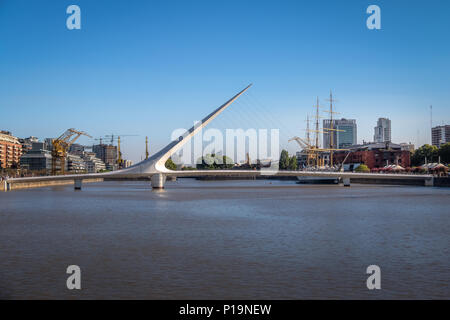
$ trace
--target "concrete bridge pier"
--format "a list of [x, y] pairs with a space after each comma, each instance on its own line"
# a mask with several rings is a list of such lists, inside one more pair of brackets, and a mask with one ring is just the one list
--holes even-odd
[[11, 190], [11, 184], [7, 181], [2, 181], [2, 190], [6, 192]]
[[430, 177], [430, 178], [424, 180], [424, 184], [425, 186], [429, 186], [433, 187], [434, 185], [434, 177]]
[[350, 178], [345, 178], [341, 179], [343, 180], [343, 186], [346, 187], [350, 187]]
[[164, 184], [166, 180], [166, 176], [164, 174], [158, 173], [151, 176], [151, 185], [153, 189], [162, 189], [164, 188]]
[[74, 182], [74, 190], [81, 190], [82, 186], [82, 179], [75, 179]]

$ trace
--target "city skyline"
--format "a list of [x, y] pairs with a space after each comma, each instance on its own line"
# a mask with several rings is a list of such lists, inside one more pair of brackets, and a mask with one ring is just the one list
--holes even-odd
[[[188, 128], [213, 107], [217, 106], [231, 94], [248, 82], [255, 83], [250, 93], [266, 106], [278, 125], [300, 136], [305, 126], [304, 119], [319, 95], [322, 106], [331, 89], [338, 100], [336, 107], [343, 118], [356, 119], [358, 126], [358, 142], [373, 140], [373, 128], [380, 116], [392, 120], [392, 142], [411, 142], [418, 146], [431, 142], [430, 113], [429, 106], [433, 104], [433, 126], [450, 123], [448, 112], [449, 93], [443, 80], [448, 77], [450, 45], [442, 40], [446, 35], [445, 8], [450, 5], [434, 1], [423, 6], [419, 1], [407, 4], [379, 2], [383, 19], [381, 30], [368, 30], [365, 25], [367, 1], [353, 1], [344, 7], [330, 1], [323, 1], [319, 4], [288, 2], [260, 2], [257, 8], [248, 2], [239, 2], [240, 11], [233, 10], [238, 2], [223, 4], [202, 2], [194, 3], [173, 2], [169, 3], [78, 1], [82, 16], [82, 30], [67, 30], [65, 23], [68, 1], [31, 3], [24, 1], [3, 1], [0, 10], [0, 106], [2, 113], [0, 128], [20, 137], [36, 136], [40, 138], [55, 137], [72, 127], [87, 131], [95, 137], [111, 134], [138, 134], [125, 140], [122, 149], [124, 156], [136, 162], [144, 155], [144, 138], [149, 135], [151, 154], [167, 143], [173, 129], [180, 127]], [[280, 145], [295, 153], [297, 147], [282, 140]], [[234, 105], [230, 111], [245, 107], [245, 100]], [[92, 140], [81, 138], [79, 143], [92, 145]], [[423, 21], [418, 28], [410, 21]], [[233, 23], [224, 19], [232, 15]]]

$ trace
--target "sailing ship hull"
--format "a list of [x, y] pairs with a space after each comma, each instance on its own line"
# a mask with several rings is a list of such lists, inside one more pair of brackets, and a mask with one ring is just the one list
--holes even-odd
[[303, 184], [337, 184], [339, 183], [339, 179], [338, 178], [326, 177], [306, 176], [297, 176], [298, 182], [296, 183]]

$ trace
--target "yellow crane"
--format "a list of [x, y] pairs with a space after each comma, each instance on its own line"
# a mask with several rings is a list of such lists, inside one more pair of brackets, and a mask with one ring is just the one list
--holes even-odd
[[114, 141], [117, 141], [117, 158], [116, 162], [118, 166], [119, 170], [120, 169], [124, 167], [124, 160], [122, 156], [121, 147], [121, 137], [135, 136], [139, 136], [134, 134], [116, 135], [112, 134], [111, 135], [107, 135], [106, 134], [105, 139], [110, 139], [111, 143], [109, 144], [114, 145]]
[[319, 159], [319, 153], [327, 150], [321, 149], [320, 149], [313, 145], [309, 142], [302, 139], [296, 136], [288, 140], [288, 142], [295, 141], [297, 142], [302, 149], [306, 152], [307, 156], [307, 165], [309, 166], [313, 165], [318, 166], [323, 166], [322, 159]]
[[91, 136], [86, 133], [82, 131], [78, 131], [72, 128], [67, 130], [59, 137], [55, 139], [52, 139], [52, 175], [61, 174], [65, 174], [65, 160], [67, 156], [67, 153], [71, 145], [82, 135], [92, 138]]

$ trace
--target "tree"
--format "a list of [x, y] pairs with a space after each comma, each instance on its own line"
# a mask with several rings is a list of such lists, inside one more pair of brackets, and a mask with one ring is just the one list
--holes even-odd
[[188, 166], [181, 168], [181, 170], [197, 170], [197, 168], [195, 167]]
[[438, 149], [436, 146], [428, 145], [430, 144], [425, 144], [419, 148], [412, 154], [411, 159], [411, 164], [414, 166], [419, 166], [425, 163], [425, 157], [427, 160], [427, 162], [437, 162], [438, 158]]
[[450, 162], [450, 143], [442, 144], [438, 151], [438, 154], [440, 157], [441, 162], [444, 163], [449, 164]]
[[234, 164], [234, 161], [230, 158], [226, 156], [223, 156], [222, 170], [223, 169], [229, 169], [233, 168]]
[[288, 169], [290, 164], [289, 155], [287, 151], [283, 149], [281, 152], [279, 163], [279, 169], [282, 170], [286, 170]]
[[293, 156], [289, 158], [289, 169], [292, 170], [297, 170], [297, 160], [296, 156]]
[[355, 172], [363, 173], [367, 173], [371, 171], [370, 170], [367, 165], [363, 164], [359, 165], [355, 170]]
[[177, 166], [176, 165], [172, 160], [170, 157], [169, 160], [168, 158], [165, 164], [165, 167], [170, 170], [177, 170]]
[[231, 169], [234, 165], [234, 163], [232, 159], [226, 156], [222, 156], [214, 154], [206, 154], [206, 155], [202, 157], [197, 160], [197, 169], [215, 170], [224, 169]]

